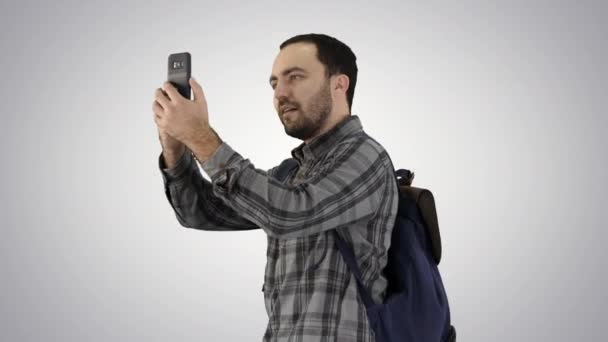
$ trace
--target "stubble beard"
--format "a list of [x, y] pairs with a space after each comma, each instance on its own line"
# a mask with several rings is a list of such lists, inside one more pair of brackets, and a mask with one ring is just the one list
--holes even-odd
[[332, 100], [330, 92], [330, 83], [328, 79], [327, 81], [315, 95], [309, 101], [310, 105], [309, 109], [304, 112], [300, 106], [297, 109], [297, 113], [290, 113], [291, 117], [288, 119], [282, 118], [282, 121], [286, 134], [292, 137], [302, 140], [306, 140], [316, 135], [322, 128], [324, 124], [328, 119], [330, 115], [332, 107]]

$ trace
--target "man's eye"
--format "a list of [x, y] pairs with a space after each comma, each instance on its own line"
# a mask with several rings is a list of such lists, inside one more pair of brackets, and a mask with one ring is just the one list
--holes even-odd
[[296, 77], [301, 78], [301, 75], [290, 75], [290, 79], [295, 79]]

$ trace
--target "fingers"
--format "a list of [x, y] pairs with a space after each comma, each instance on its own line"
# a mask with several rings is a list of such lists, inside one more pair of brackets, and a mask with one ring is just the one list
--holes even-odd
[[161, 105], [160, 105], [158, 101], [154, 101], [152, 108], [154, 113], [155, 118], [156, 117], [160, 117], [160, 115], [162, 115], [164, 110]]
[[[170, 107], [175, 105], [175, 103], [178, 99], [183, 98], [176, 88], [168, 81], [163, 83], [162, 88], [156, 88], [154, 101], [152, 108], [154, 113], [154, 119], [157, 124], [161, 123], [162, 117]], [[194, 101], [199, 102], [204, 101], [204, 94], [201, 86], [192, 78], [189, 81], [194, 93]]]
[[163, 109], [167, 108], [170, 104], [171, 100], [161, 88], [157, 88], [155, 92], [155, 102], [159, 104], [162, 108]]
[[157, 125], [158, 129], [161, 129], [161, 119], [159, 115], [155, 113], [153, 117], [156, 125]]
[[197, 102], [203, 102], [205, 99], [204, 92], [201, 86], [194, 78], [190, 78], [189, 82], [191, 86], [193, 93], [194, 101]]
[[163, 85], [162, 89], [166, 92], [171, 101], [176, 101], [181, 98], [183, 98], [176, 88], [168, 81], [166, 81]]

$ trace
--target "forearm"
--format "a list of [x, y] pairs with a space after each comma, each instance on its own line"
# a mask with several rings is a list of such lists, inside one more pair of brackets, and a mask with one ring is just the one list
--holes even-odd
[[212, 178], [213, 193], [234, 210], [261, 228], [270, 236], [288, 239], [315, 234], [323, 231], [351, 225], [371, 219], [378, 209], [386, 187], [390, 182], [388, 169], [390, 166], [385, 154], [378, 151], [373, 145], [361, 143], [341, 144], [333, 150], [335, 157], [321, 166], [317, 176], [297, 185], [289, 185], [276, 180], [267, 172], [255, 168], [253, 164], [224, 143], [210, 159], [201, 164], [206, 173]]
[[178, 149], [167, 149], [163, 148], [162, 155], [163, 158], [166, 166], [166, 168], [171, 169], [175, 168], [175, 167], [184, 154], [186, 150], [186, 149], [185, 145], [183, 145]]
[[215, 152], [223, 142], [222, 140], [212, 127], [208, 126], [201, 130], [199, 134], [190, 141], [186, 143], [188, 147], [192, 152], [195, 158], [201, 163], [211, 158]]

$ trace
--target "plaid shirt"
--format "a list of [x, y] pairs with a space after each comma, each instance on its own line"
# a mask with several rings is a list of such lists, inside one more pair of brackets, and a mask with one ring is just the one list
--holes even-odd
[[383, 147], [363, 131], [360, 120], [356, 115], [351, 115], [324, 134], [293, 149], [291, 153], [300, 165], [282, 183], [274, 177], [277, 166], [267, 171], [258, 169], [224, 142], [209, 160], [200, 163], [203, 170], [210, 176], [211, 182], [203, 178], [190, 152], [186, 152], [173, 169], [166, 169], [161, 153], [158, 163], [165, 183], [165, 192], [180, 224], [185, 227], [203, 230], [224, 231], [262, 229], [267, 235], [267, 259], [263, 287], [265, 306], [270, 319], [262, 341], [308, 342], [327, 341], [353, 342], [374, 341], [374, 334], [370, 327], [363, 303], [359, 296], [355, 278], [348, 268], [334, 242], [334, 238], [330, 231], [336, 229], [339, 234], [354, 250], [366, 287], [370, 290], [375, 303], [383, 302], [387, 282], [381, 271], [385, 265], [398, 203], [398, 191], [392, 165]]

